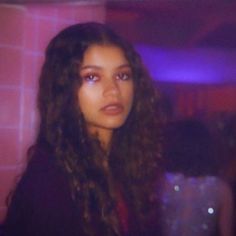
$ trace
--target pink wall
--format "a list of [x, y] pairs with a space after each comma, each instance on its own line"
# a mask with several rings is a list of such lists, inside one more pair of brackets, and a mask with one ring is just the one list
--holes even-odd
[[95, 21], [104, 22], [105, 18], [105, 7], [101, 4], [87, 4], [83, 2], [72, 4], [42, 4], [14, 5], [0, 4], [0, 27], [1, 31], [0, 38], [0, 105], [1, 109], [0, 116], [0, 222], [3, 220], [6, 212], [6, 197], [12, 188], [13, 190], [17, 175], [21, 173], [25, 163], [25, 153], [28, 146], [33, 143], [34, 139], [35, 129], [37, 122], [37, 113], [35, 107], [35, 102], [37, 86], [37, 80], [43, 59], [43, 52], [50, 38], [61, 29], [68, 25], [79, 22], [88, 21]]

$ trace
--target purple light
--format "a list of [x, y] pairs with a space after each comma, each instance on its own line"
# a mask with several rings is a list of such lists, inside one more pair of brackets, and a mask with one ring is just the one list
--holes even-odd
[[210, 84], [228, 82], [236, 82], [236, 50], [230, 51], [227, 50], [213, 49], [194, 48], [190, 49], [167, 49], [144, 45], [136, 45], [136, 49], [140, 54], [151, 75], [155, 80], [173, 82], [198, 83], [203, 83]]

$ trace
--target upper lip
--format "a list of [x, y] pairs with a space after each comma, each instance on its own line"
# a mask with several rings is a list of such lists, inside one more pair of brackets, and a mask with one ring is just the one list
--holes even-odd
[[123, 105], [122, 104], [118, 102], [113, 102], [115, 103], [111, 103], [107, 104], [100, 109], [103, 110], [104, 110], [110, 107], [114, 106], [115, 107], [122, 108], [123, 110]]

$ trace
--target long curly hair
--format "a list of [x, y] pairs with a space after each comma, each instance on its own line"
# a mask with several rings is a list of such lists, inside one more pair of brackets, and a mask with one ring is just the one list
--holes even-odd
[[[143, 65], [140, 57], [133, 47], [105, 25], [91, 22], [91, 23], [76, 24], [65, 29], [52, 39], [47, 48], [45, 61], [41, 73], [39, 83], [38, 106], [40, 114], [40, 125], [35, 147], [44, 145], [52, 150], [58, 164], [68, 177], [72, 197], [81, 212], [81, 223], [85, 235], [122, 235], [118, 220], [118, 215], [116, 211], [116, 188], [120, 190], [128, 206], [129, 211], [132, 216], [131, 231], [136, 232], [144, 232], [144, 228], [150, 223], [150, 217], [153, 206], [153, 193], [156, 177], [159, 172], [160, 146], [160, 122], [157, 112], [159, 94]], [[78, 104], [77, 92], [82, 82], [79, 73], [79, 68], [86, 50], [93, 44], [104, 45], [113, 45], [122, 49], [132, 69], [134, 85], [134, 100], [132, 109], [124, 125], [114, 131], [111, 148], [109, 154], [102, 149], [96, 137], [91, 137], [86, 130], [85, 120]], [[109, 163], [108, 171], [101, 163], [106, 159]]]

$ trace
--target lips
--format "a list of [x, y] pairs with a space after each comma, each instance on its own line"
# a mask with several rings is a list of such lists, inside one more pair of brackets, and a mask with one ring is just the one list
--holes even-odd
[[101, 111], [107, 115], [118, 115], [123, 112], [124, 108], [122, 104], [118, 103], [112, 103], [114, 104], [109, 104], [101, 108]]

